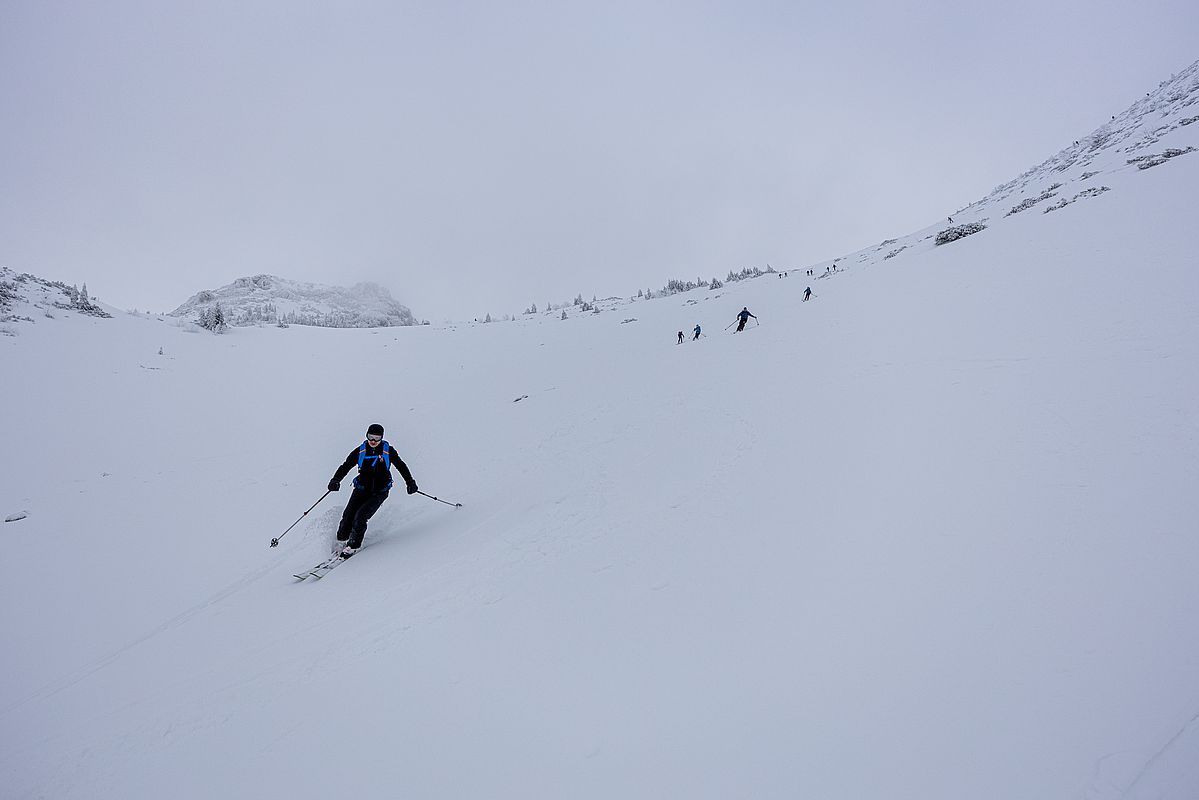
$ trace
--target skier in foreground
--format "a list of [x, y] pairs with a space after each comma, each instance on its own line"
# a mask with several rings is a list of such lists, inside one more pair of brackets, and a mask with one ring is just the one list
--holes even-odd
[[342, 480], [356, 464], [359, 471], [353, 482], [354, 488], [343, 514], [337, 533], [337, 542], [346, 544], [340, 553], [343, 558], [351, 557], [362, 545], [368, 521], [387, 498], [393, 482], [389, 468], [396, 467], [405, 481], [408, 494], [416, 494], [418, 487], [408, 467], [383, 439], [384, 427], [376, 423], [368, 426], [366, 438], [360, 446], [354, 449], [337, 469], [327, 488], [331, 491], [338, 491]]
[[757, 317], [747, 310], [747, 306], [742, 309], [737, 316], [738, 324], [735, 332], [739, 332], [743, 331], [748, 318], [753, 317], [756, 321]]

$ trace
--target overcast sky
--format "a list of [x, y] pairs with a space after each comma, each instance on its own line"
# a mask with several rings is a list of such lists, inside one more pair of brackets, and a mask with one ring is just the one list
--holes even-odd
[[623, 2], [233, 2], [0, 0], [0, 265], [88, 287], [117, 307], [169, 311], [197, 291], [260, 272], [320, 283], [380, 282], [419, 316], [435, 321], [509, 313], [578, 295], [627, 295], [677, 279], [711, 278], [745, 266], [800, 267], [926, 226], [980, 197], [1087, 133], [1199, 57], [1199, 2], [1152, 0], [1138, 4], [1015, 0], [981, 5], [958, 2]]

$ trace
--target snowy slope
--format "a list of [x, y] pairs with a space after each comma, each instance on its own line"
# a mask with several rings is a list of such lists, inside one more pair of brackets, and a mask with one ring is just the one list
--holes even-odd
[[[817, 297], [803, 304], [804, 278], [770, 276], [561, 320], [547, 314], [502, 324], [357, 330], [242, 328], [218, 337], [147, 317], [68, 318], [0, 339], [0, 375], [13, 376], [0, 422], [0, 515], [26, 517], [0, 526], [6, 570], [0, 589], [5, 681], [0, 681], [0, 785], [15, 798], [446, 797], [1192, 798], [1199, 795], [1199, 634], [1195, 631], [1199, 446], [1194, 209], [1199, 203], [1199, 156], [1185, 155], [1151, 170], [1111, 168], [1103, 194], [1055, 211], [998, 216], [1011, 197], [986, 209], [987, 231], [943, 246], [928, 245], [811, 283]], [[266, 545], [319, 497], [335, 466], [377, 420], [427, 492], [464, 504], [461, 510], [397, 492], [372, 522], [364, 552], [315, 584], [290, 577], [324, 556], [346, 492], [328, 497], [273, 550]], [[761, 319], [737, 336], [721, 330], [744, 304]], [[676, 346], [673, 333], [699, 322], [708, 336]]]
[[386, 289], [374, 283], [360, 283], [348, 288], [296, 281], [269, 275], [258, 275], [237, 279], [232, 283], [217, 289], [198, 292], [169, 315], [194, 322], [203, 310], [220, 305], [230, 325], [274, 324], [279, 323], [329, 327], [381, 327], [414, 325], [418, 323], [408, 308], [394, 300]]
[[816, 277], [832, 277], [834, 264], [837, 272], [858, 267], [870, 267], [898, 257], [909, 258], [933, 250], [941, 236], [959, 229], [966, 236], [1006, 224], [1015, 218], [1038, 214], [1051, 215], [1076, 202], [1090, 203], [1113, 189], [1137, 185], [1134, 176], [1156, 168], [1169, 168], [1185, 159], [1199, 158], [1199, 69], [1198, 60], [1103, 125], [1040, 164], [995, 189], [989, 195], [955, 212], [946, 221], [815, 266]]

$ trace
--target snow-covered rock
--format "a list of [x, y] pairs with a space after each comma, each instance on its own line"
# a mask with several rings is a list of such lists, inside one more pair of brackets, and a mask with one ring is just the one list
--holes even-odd
[[359, 283], [348, 288], [295, 281], [261, 273], [251, 277], [243, 277], [217, 289], [198, 292], [168, 315], [197, 321], [202, 313], [220, 305], [226, 324], [237, 326], [281, 323], [324, 327], [351, 328], [406, 326], [418, 324], [411, 311], [394, 299], [386, 289], [374, 283]]

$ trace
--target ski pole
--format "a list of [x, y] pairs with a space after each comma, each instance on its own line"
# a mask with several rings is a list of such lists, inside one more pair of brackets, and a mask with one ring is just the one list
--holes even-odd
[[726, 327], [724, 330], [727, 330], [735, 324], [736, 324], [737, 320], [735, 320], [727, 326]]
[[424, 496], [439, 502], [458, 508], [462, 507], [462, 503], [452, 503], [441, 499], [418, 490], [417, 493]]
[[294, 523], [278, 537], [272, 538], [270, 545], [271, 548], [278, 546], [280, 539], [288, 533], [297, 524], [330, 493], [330, 491], [326, 491], [326, 493], [319, 498], [310, 508], [303, 513], [299, 519]]

